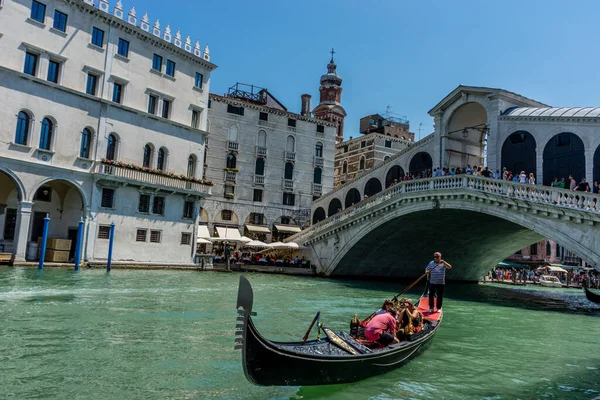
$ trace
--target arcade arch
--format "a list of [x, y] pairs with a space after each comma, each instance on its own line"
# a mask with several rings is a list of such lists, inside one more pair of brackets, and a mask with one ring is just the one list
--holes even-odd
[[477, 102], [468, 102], [456, 108], [449, 119], [446, 131], [446, 154], [444, 154], [445, 162], [443, 167], [459, 167], [463, 168], [469, 165], [482, 165], [484, 160], [484, 153], [486, 140], [488, 118], [486, 109], [483, 105]]
[[345, 199], [345, 208], [351, 207], [351, 206], [360, 202], [361, 200], [361, 196], [359, 191], [355, 188], [351, 188], [347, 193]]
[[501, 167], [506, 168], [515, 175], [520, 173], [520, 171], [525, 171], [526, 175], [532, 172], [538, 177], [536, 161], [536, 141], [532, 134], [526, 131], [516, 131], [509, 136], [503, 143], [501, 154]]
[[560, 179], [564, 177], [567, 182], [569, 176], [571, 174], [578, 183], [585, 175], [585, 148], [582, 140], [576, 134], [569, 132], [562, 132], [552, 137], [547, 143], [544, 148], [543, 157], [543, 185], [550, 185], [555, 177]]
[[391, 186], [394, 182], [394, 180], [401, 181], [405, 174], [403, 168], [398, 165], [393, 165], [388, 171], [386, 175], [385, 183], [385, 187], [387, 188]]
[[412, 157], [409, 166], [409, 174], [412, 175], [417, 176], [427, 170], [432, 168], [433, 165], [431, 156], [426, 152], [419, 152]]
[[337, 211], [342, 209], [342, 205], [339, 199], [335, 198], [333, 198], [330, 202], [328, 208], [328, 212], [327, 216], [330, 217], [338, 213], [339, 212]]
[[593, 178], [594, 182], [598, 181], [600, 184], [600, 145], [599, 145], [594, 154], [593, 165]]
[[37, 259], [38, 239], [43, 235], [44, 218], [48, 215], [50, 219], [48, 234], [48, 238], [65, 239], [71, 240], [71, 244], [68, 257], [69, 261], [74, 258], [79, 220], [83, 218], [88, 204], [87, 197], [79, 185], [69, 180], [57, 179], [46, 179], [38, 184], [36, 188], [31, 192], [30, 196], [33, 203], [31, 217], [31, 223], [28, 235], [27, 259]]
[[376, 178], [371, 178], [366, 184], [364, 190], [365, 197], [366, 196], [372, 196], [382, 191], [382, 186], [380, 181]]
[[312, 223], [315, 224], [325, 219], [326, 219], [325, 211], [322, 207], [318, 207], [315, 211], [313, 215]]

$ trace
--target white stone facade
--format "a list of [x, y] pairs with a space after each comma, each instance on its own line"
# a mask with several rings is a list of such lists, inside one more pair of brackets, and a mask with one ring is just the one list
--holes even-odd
[[[74, 0], [20, 1], [7, 0], [0, 4], [0, 119], [0, 248], [0, 252], [12, 252], [16, 261], [35, 259], [41, 216], [50, 215], [50, 237], [72, 239], [81, 217], [84, 221], [83, 259], [91, 262], [107, 260], [106, 231], [111, 222], [115, 224], [115, 242], [113, 257], [114, 262], [179, 264], [192, 263], [200, 199], [210, 194], [210, 187], [202, 183], [210, 73], [216, 66], [211, 63], [208, 48], [201, 50], [198, 42], [193, 45], [179, 33], [172, 35], [168, 26], [162, 32], [158, 21], [150, 27], [147, 14], [138, 20], [135, 9], [125, 12], [120, 0], [114, 7], [101, 0], [96, 7], [89, 1]], [[111, 165], [102, 161], [111, 158]]]
[[[311, 201], [316, 197], [333, 189], [333, 174], [334, 152], [337, 124], [286, 111], [279, 106], [260, 105], [235, 98], [210, 94], [211, 104], [208, 114], [210, 138], [208, 143], [205, 172], [206, 179], [213, 182], [212, 196], [203, 201], [204, 221], [208, 223], [212, 235], [215, 226], [233, 226], [240, 229], [241, 234], [267, 241], [280, 239], [293, 232], [279, 232], [276, 226], [288, 225], [299, 228], [309, 224]], [[286, 176], [286, 164], [293, 167], [292, 175]], [[227, 163], [228, 156], [235, 156], [235, 165]], [[315, 171], [318, 167], [321, 171], [320, 178], [315, 180]], [[264, 163], [264, 170], [257, 166], [257, 162]], [[255, 191], [261, 191], [260, 197], [255, 197]], [[226, 220], [222, 218], [225, 209]], [[242, 115], [227, 111], [236, 111]]]

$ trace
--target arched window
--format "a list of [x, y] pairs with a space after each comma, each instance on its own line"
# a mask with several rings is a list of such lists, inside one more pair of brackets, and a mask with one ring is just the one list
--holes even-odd
[[84, 128], [81, 133], [80, 155], [78, 155], [82, 158], [84, 158], [89, 159], [90, 155], [91, 146], [92, 140], [92, 133], [88, 128]]
[[234, 154], [230, 153], [227, 155], [226, 162], [226, 168], [236, 168], [236, 158]]
[[265, 163], [264, 158], [260, 157], [256, 159], [255, 168], [255, 175], [258, 175], [263, 176], [264, 174], [264, 169]]
[[116, 156], [117, 144], [117, 140], [115, 136], [116, 135], [110, 134], [108, 137], [107, 144], [106, 159], [111, 160], [115, 160]]
[[321, 142], [317, 142], [315, 148], [315, 156], [318, 157], [323, 157], [323, 145]]
[[197, 162], [196, 156], [192, 154], [188, 158], [187, 172], [187, 176], [191, 178], [195, 178], [196, 174], [196, 160]]
[[236, 125], [232, 125], [229, 127], [228, 136], [228, 141], [233, 142], [237, 142], [238, 140], [238, 128]]
[[318, 167], [314, 169], [313, 183], [317, 184], [321, 184], [322, 173], [322, 169]]
[[143, 162], [143, 166], [150, 169], [153, 150], [151, 145], [147, 143], [144, 147]]
[[15, 137], [15, 144], [27, 145], [29, 136], [29, 132], [31, 120], [30, 116], [26, 112], [22, 111], [18, 113], [17, 127]]
[[266, 147], [266, 141], [267, 137], [266, 136], [266, 132], [263, 130], [262, 130], [258, 132], [257, 142], [257, 146], [262, 147]]
[[289, 162], [285, 164], [284, 179], [291, 180], [293, 179], [293, 170], [294, 168], [293, 163]]
[[343, 164], [342, 169], [342, 173], [345, 174], [346, 174], [348, 169], [348, 165], [347, 161], [344, 161]]
[[160, 148], [158, 151], [157, 156], [157, 165], [156, 167], [158, 170], [165, 171], [166, 167], [166, 160], [167, 156], [166, 152], [164, 148]]
[[45, 118], [42, 120], [42, 124], [40, 137], [39, 148], [46, 150], [50, 150], [54, 126], [52, 122], [49, 118]]
[[295, 150], [295, 138], [291, 135], [287, 137], [286, 147], [286, 151], [289, 152], [294, 152]]
[[365, 158], [363, 157], [362, 156], [359, 162], [359, 170], [364, 170], [365, 168]]

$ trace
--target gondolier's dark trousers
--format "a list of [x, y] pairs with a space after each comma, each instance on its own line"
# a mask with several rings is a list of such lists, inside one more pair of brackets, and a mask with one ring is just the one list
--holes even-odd
[[445, 285], [441, 284], [430, 284], [429, 293], [429, 308], [432, 309], [434, 308], [434, 301], [435, 295], [437, 292], [437, 309], [438, 309], [442, 308], [444, 289]]

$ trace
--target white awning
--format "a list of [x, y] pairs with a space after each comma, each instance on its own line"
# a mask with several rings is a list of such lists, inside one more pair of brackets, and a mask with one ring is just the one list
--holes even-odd
[[238, 228], [228, 227], [216, 227], [219, 237], [219, 239], [224, 240], [226, 240], [237, 241], [241, 239], [241, 236]]
[[555, 266], [549, 266], [547, 267], [550, 271], [555, 272], [567, 272], [566, 270], [561, 267]]
[[199, 225], [198, 227], [197, 238], [209, 239], [211, 236], [208, 229], [208, 226], [204, 225]]
[[285, 232], [296, 233], [301, 232], [301, 230], [298, 226], [282, 225], [274, 224], [274, 227], [280, 232]]
[[245, 225], [248, 230], [252, 232], [267, 233], [271, 233], [271, 231], [266, 226], [262, 226], [256, 225], [247, 224]]

